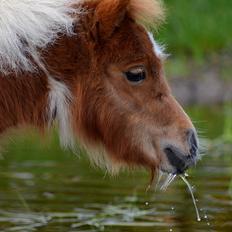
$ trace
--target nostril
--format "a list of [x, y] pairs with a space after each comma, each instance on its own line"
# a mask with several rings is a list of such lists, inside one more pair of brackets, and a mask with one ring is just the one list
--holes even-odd
[[189, 129], [187, 133], [188, 139], [188, 143], [190, 147], [190, 154], [194, 156], [198, 155], [197, 154], [198, 147], [197, 138], [195, 131], [191, 129]]
[[184, 157], [176, 148], [172, 147], [168, 147], [164, 149], [164, 151], [171, 165], [175, 167], [176, 169], [176, 173], [179, 174], [183, 173], [186, 169], [187, 168], [185, 159], [184, 158]]

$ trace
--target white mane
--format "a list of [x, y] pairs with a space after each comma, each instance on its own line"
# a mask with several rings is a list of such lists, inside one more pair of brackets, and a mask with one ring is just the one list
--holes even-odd
[[[71, 5], [74, 0], [0, 0], [0, 72], [6, 74], [10, 72], [29, 71], [35, 71], [31, 59], [36, 62], [40, 62], [40, 55], [37, 49], [42, 49], [55, 40], [60, 32], [61, 33], [72, 34], [73, 24], [73, 19], [70, 15], [75, 12]], [[79, 0], [74, 1], [78, 2]]]

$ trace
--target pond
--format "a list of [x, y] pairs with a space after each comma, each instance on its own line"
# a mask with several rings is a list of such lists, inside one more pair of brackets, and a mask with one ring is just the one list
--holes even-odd
[[[122, 231], [128, 232], [181, 231], [232, 231], [232, 194], [230, 190], [232, 173], [231, 160], [232, 151], [217, 148], [216, 154], [206, 154], [194, 169], [189, 171], [188, 179], [193, 187], [202, 220], [201, 222], [197, 222], [194, 208], [191, 197], [186, 186], [180, 178], [176, 179], [165, 192], [153, 189], [146, 191], [149, 180], [149, 174], [141, 170], [131, 173], [127, 171], [115, 177], [109, 177], [105, 172], [92, 167], [86, 159], [61, 150], [57, 146], [57, 139], [53, 138], [49, 146], [45, 143], [40, 143], [36, 135], [11, 138], [11, 142], [5, 146], [0, 163], [0, 231], [18, 231], [22, 232], [37, 231], [55, 232], [62, 231], [107, 231], [111, 232]], [[204, 137], [214, 138], [222, 132], [221, 108], [216, 108], [205, 110], [192, 107], [189, 111], [199, 128], [205, 132]]]

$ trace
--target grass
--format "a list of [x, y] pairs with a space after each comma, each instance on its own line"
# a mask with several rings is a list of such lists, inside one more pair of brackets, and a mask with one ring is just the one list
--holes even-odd
[[167, 45], [168, 51], [176, 56], [190, 56], [197, 60], [202, 59], [210, 55], [216, 54], [227, 51], [232, 51], [232, 32], [231, 28], [232, 10], [232, 1], [228, 0], [163, 0], [167, 9], [167, 22], [161, 27], [158, 39]]

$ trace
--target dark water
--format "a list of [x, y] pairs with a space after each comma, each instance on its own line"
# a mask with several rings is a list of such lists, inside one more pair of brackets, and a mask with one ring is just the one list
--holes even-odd
[[[148, 192], [145, 191], [148, 183], [149, 177], [146, 172], [139, 170], [133, 173], [122, 173], [116, 177], [108, 177], [105, 173], [94, 168], [84, 159], [62, 151], [56, 147], [56, 141], [50, 146], [40, 146], [35, 137], [31, 138], [14, 139], [2, 152], [3, 158], [0, 162], [0, 231], [44, 231], [48, 232], [71, 231], [107, 231], [111, 232], [122, 231], [128, 232], [179, 231], [232, 231], [232, 189], [231, 185], [232, 171], [232, 153], [229, 148], [225, 152], [222, 145], [218, 145], [216, 154], [207, 153], [195, 168], [189, 171], [190, 177], [188, 178], [192, 185], [202, 219], [201, 223], [196, 221], [196, 216], [190, 195], [181, 179], [177, 178], [165, 192], [157, 191], [154, 188]], [[193, 117], [197, 117], [201, 128], [209, 130], [207, 133], [214, 137], [222, 131], [221, 125], [217, 125], [217, 111], [200, 115], [192, 108], [191, 113]], [[202, 121], [209, 116], [211, 120], [215, 119], [213, 127]]]

